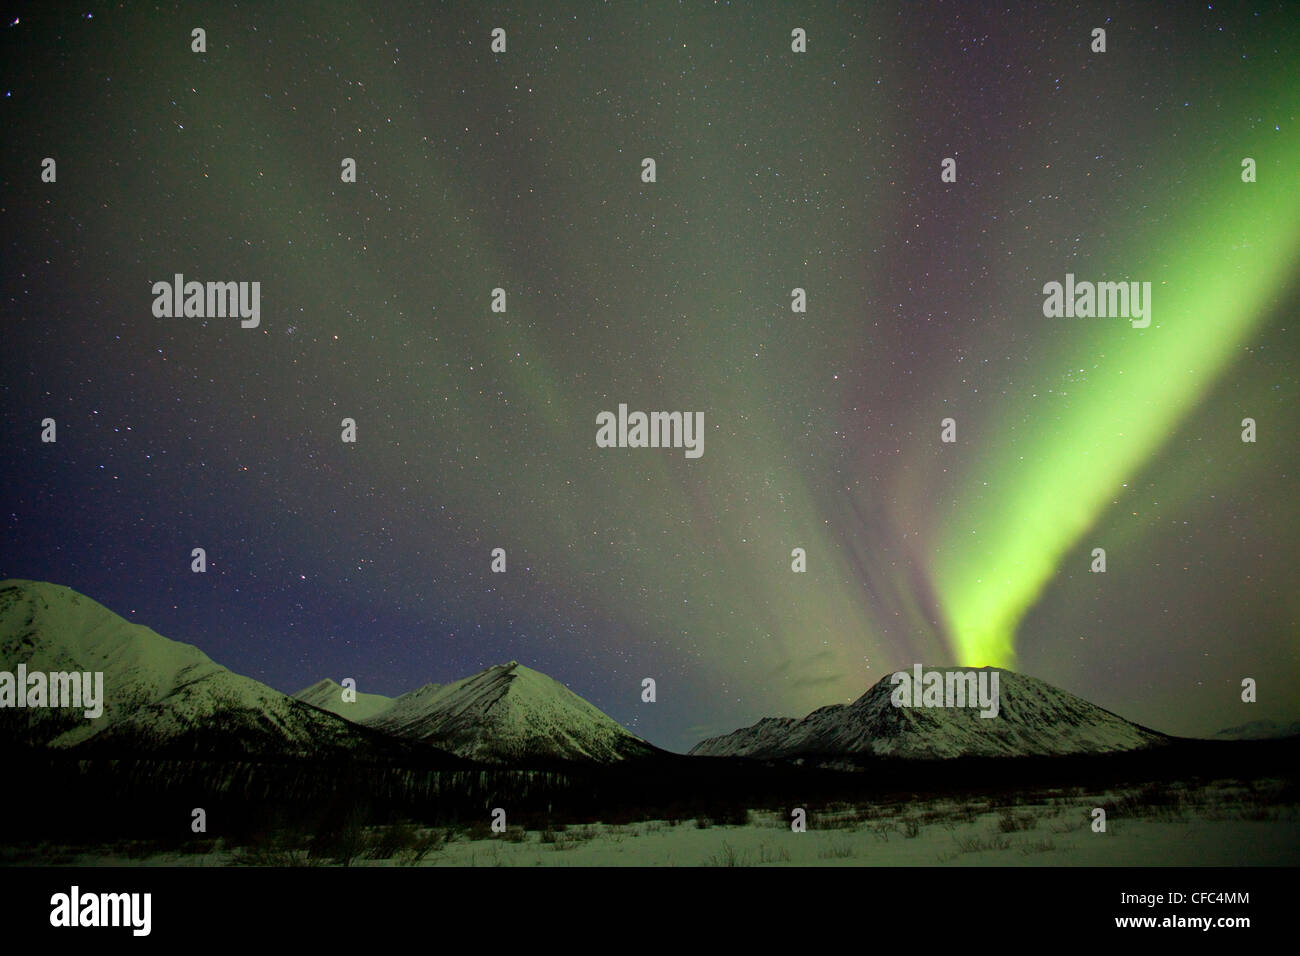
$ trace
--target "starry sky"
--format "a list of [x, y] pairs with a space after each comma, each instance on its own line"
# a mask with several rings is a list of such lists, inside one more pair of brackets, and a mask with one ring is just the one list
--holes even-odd
[[[1166, 733], [1208, 733], [1253, 719], [1300, 717], [1297, 308], [1300, 304], [1300, 24], [1290, 3], [1164, 5], [584, 3], [359, 5], [328, 2], [196, 8], [149, 4], [17, 8], [0, 28], [0, 342], [0, 575], [59, 582], [286, 693], [328, 676], [391, 695], [513, 659], [554, 676], [653, 743], [676, 750], [768, 715], [802, 716], [914, 663], [1013, 666]], [[200, 281], [260, 281], [261, 320], [154, 317], [151, 284], [178, 273]], [[597, 448], [596, 414], [629, 409], [704, 412], [704, 451]], [[1152, 282], [1152, 319], [1044, 317], [1042, 286], [1083, 279]], [[1240, 680], [1259, 679], [1259, 704], [1240, 703]], [[40, 443], [42, 418], [57, 420], [58, 443]], [[190, 52], [192, 28], [207, 30], [207, 53]], [[208, 572], [191, 572], [191, 548], [206, 549]], [[1107, 573], [1089, 571], [1094, 547], [1107, 550]], [[657, 680], [657, 702], [641, 702], [641, 678]], [[807, 30], [807, 53], [791, 52], [792, 28]], [[1241, 182], [1242, 158], [1257, 160], [1257, 183]], [[1107, 52], [1090, 51], [1092, 28], [1107, 30]], [[791, 312], [791, 289], [807, 290], [807, 312]], [[356, 419], [357, 442], [340, 441], [342, 418]], [[791, 572], [794, 547], [807, 550], [807, 573]], [[507, 52], [490, 51], [492, 28], [506, 30]], [[496, 547], [507, 550], [506, 574], [489, 571]], [[57, 182], [40, 181], [45, 156], [57, 160]], [[1240, 441], [1246, 416], [1257, 420], [1257, 443]], [[940, 421], [952, 417], [958, 441], [940, 442]], [[357, 160], [357, 182], [340, 180], [343, 158]], [[642, 158], [655, 159], [657, 182], [641, 182]], [[957, 182], [940, 181], [943, 159], [955, 158]]]

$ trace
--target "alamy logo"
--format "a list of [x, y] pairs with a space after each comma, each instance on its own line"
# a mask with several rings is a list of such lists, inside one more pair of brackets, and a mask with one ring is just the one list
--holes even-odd
[[627, 404], [619, 404], [617, 418], [613, 411], [600, 411], [596, 417], [596, 422], [599, 427], [596, 436], [597, 448], [685, 448], [685, 458], [700, 458], [703, 453], [704, 412], [627, 412]]
[[56, 893], [51, 898], [50, 925], [56, 927], [131, 927], [135, 936], [149, 936], [151, 929], [151, 893], [81, 893], [78, 886], [73, 885], [69, 893]]
[[1044, 285], [1043, 292], [1046, 297], [1043, 306], [1044, 317], [1129, 317], [1133, 328], [1148, 328], [1151, 320], [1151, 282], [1076, 282], [1073, 274], [1067, 274], [1065, 284], [1053, 281]]
[[896, 687], [891, 695], [891, 704], [896, 707], [936, 708], [941, 707], [981, 707], [980, 715], [983, 719], [996, 717], [1000, 710], [999, 687], [999, 672], [995, 670], [950, 671], [934, 670], [923, 673], [922, 664], [914, 664], [913, 673], [899, 671], [892, 675], [891, 682]]
[[260, 282], [212, 282], [184, 281], [183, 274], [175, 274], [172, 284], [161, 280], [152, 284], [152, 292], [154, 296], [153, 315], [159, 318], [213, 318], [240, 317], [242, 328], [256, 328], [260, 323]]
[[18, 664], [17, 674], [0, 670], [0, 708], [72, 707], [85, 708], [84, 715], [88, 720], [100, 717], [103, 711], [103, 672], [27, 672], [26, 664]]

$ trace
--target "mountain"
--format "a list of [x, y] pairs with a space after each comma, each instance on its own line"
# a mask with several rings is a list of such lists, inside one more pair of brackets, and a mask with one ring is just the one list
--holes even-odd
[[343, 699], [344, 688], [336, 682], [327, 678], [293, 695], [297, 699], [319, 708], [336, 714], [355, 723], [363, 723], [366, 719], [375, 716], [391, 707], [395, 699], [384, 695], [356, 692], [354, 701], [346, 703]]
[[344, 703], [333, 681], [322, 681], [296, 695], [372, 728], [404, 739], [424, 741], [458, 755], [483, 762], [510, 763], [531, 760], [574, 760], [610, 763], [651, 753], [656, 750], [559, 682], [539, 672], [512, 661], [445, 685], [429, 684], [393, 699], [358, 694], [356, 703]]
[[998, 674], [999, 711], [995, 717], [981, 717], [978, 707], [895, 707], [890, 699], [894, 689], [890, 676], [882, 679], [852, 704], [835, 704], [818, 709], [801, 720], [771, 717], [726, 735], [706, 739], [690, 750], [691, 755], [772, 758], [798, 756], [870, 755], [915, 758], [1051, 755], [1128, 751], [1165, 744], [1170, 738], [1121, 718], [1074, 695], [1032, 677], [996, 667], [975, 670]]
[[1218, 731], [1212, 739], [1227, 740], [1253, 740], [1276, 739], [1300, 736], [1300, 721], [1294, 721], [1288, 724], [1280, 724], [1270, 719], [1261, 719]]
[[326, 755], [386, 747], [383, 737], [220, 666], [195, 647], [168, 639], [143, 626], [130, 623], [98, 603], [64, 586], [9, 578], [0, 582], [0, 671], [16, 674], [20, 663], [30, 672], [103, 672], [103, 712], [98, 718], [86, 719], [84, 708], [0, 708], [0, 744], [137, 753], [145, 751], [203, 755]]

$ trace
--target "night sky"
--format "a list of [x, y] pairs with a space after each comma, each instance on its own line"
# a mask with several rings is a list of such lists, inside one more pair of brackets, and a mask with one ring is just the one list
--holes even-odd
[[[221, 12], [170, 4], [14, 9], [0, 28], [0, 480], [0, 575], [63, 583], [239, 672], [291, 693], [327, 676], [391, 695], [514, 659], [557, 678], [651, 742], [675, 750], [768, 715], [802, 716], [914, 663], [1013, 666], [1166, 733], [1207, 733], [1255, 719], [1300, 717], [1300, 458], [1294, 436], [1300, 393], [1300, 18], [1293, 3], [1004, 6], [972, 3], [247, 4]], [[704, 412], [704, 451], [597, 448], [596, 415], [628, 409]], [[1121, 318], [1044, 317], [1043, 285], [1075, 279], [1151, 282], [1151, 327]], [[261, 282], [261, 319], [154, 317], [152, 283], [185, 280]], [[1240, 703], [1241, 678], [1259, 680], [1259, 704]], [[657, 679], [658, 702], [641, 703], [641, 678]], [[206, 548], [208, 573], [191, 572], [191, 548]], [[207, 53], [190, 52], [192, 28], [207, 30]], [[57, 444], [40, 442], [43, 418], [57, 420]], [[1094, 547], [1106, 549], [1107, 573], [1089, 572]], [[1256, 159], [1258, 182], [1242, 183], [1242, 158]], [[1256, 444], [1241, 441], [1243, 417], [1259, 423]], [[495, 547], [507, 550], [507, 573], [489, 571]], [[1105, 54], [1090, 51], [1092, 28], [1107, 30]], [[791, 572], [794, 547], [807, 549], [807, 573]], [[41, 182], [42, 158], [57, 160], [57, 182]], [[793, 28], [807, 30], [807, 53], [791, 52]], [[791, 312], [793, 288], [807, 290], [807, 313]], [[342, 418], [356, 419], [357, 442], [341, 442]], [[490, 51], [492, 28], [506, 30], [507, 52]], [[657, 182], [641, 182], [642, 158], [655, 159]], [[357, 182], [340, 181], [345, 157], [357, 160]], [[957, 442], [939, 441], [946, 417], [956, 419]]]

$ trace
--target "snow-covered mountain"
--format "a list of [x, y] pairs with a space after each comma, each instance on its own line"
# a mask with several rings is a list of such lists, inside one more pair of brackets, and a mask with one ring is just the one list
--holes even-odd
[[355, 701], [343, 701], [344, 688], [336, 682], [327, 678], [293, 695], [297, 699], [338, 715], [356, 723], [360, 723], [385, 711], [393, 705], [394, 699], [383, 695], [355, 692]]
[[[999, 675], [999, 709], [996, 717], [981, 717], [978, 707], [895, 707], [891, 701], [894, 686], [887, 675], [855, 702], [822, 707], [802, 719], [767, 718], [750, 727], [699, 742], [689, 753], [693, 755], [773, 758], [806, 755], [870, 755], [915, 758], [1051, 755], [1128, 751], [1167, 743], [1170, 738], [1131, 722], [1038, 679], [1003, 669], [981, 668]], [[954, 669], [924, 668], [925, 672]]]
[[429, 684], [395, 698], [358, 694], [356, 703], [343, 703], [340, 685], [325, 680], [299, 693], [299, 697], [367, 726], [405, 739], [425, 741], [463, 757], [486, 762], [509, 763], [530, 760], [577, 760], [610, 763], [651, 753], [654, 749], [587, 701], [547, 675], [511, 661], [446, 685]]
[[64, 586], [16, 579], [0, 581], [0, 671], [16, 674], [20, 663], [29, 672], [103, 672], [103, 715], [88, 720], [83, 709], [46, 707], [0, 708], [0, 741], [27, 746], [110, 748], [133, 752], [162, 750], [208, 756], [222, 753], [318, 755], [357, 750], [383, 740], [380, 736], [220, 666], [195, 647], [168, 639], [143, 626], [130, 623], [93, 600]]
[[1227, 740], [1258, 740], [1277, 739], [1300, 736], [1300, 721], [1294, 721], [1288, 724], [1283, 724], [1267, 719], [1261, 719], [1218, 731], [1212, 739]]

